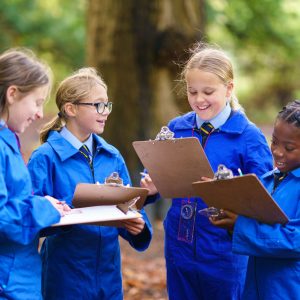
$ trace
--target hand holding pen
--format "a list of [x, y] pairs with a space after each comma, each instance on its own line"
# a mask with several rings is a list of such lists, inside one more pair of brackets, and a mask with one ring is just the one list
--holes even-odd
[[61, 216], [63, 216], [67, 214], [67, 213], [71, 211], [71, 208], [67, 205], [65, 201], [61, 201], [48, 195], [44, 197], [51, 202], [50, 203], [59, 211], [59, 212]]

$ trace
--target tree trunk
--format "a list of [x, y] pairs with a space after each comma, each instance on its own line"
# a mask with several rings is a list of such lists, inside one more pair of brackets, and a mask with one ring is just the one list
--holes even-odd
[[87, 16], [87, 64], [96, 68], [103, 76], [108, 86], [109, 98], [114, 102], [113, 111], [106, 126], [104, 136], [108, 142], [116, 146], [125, 158], [130, 171], [131, 175], [137, 174], [137, 169], [141, 167], [131, 144], [135, 140], [142, 140], [154, 138], [161, 126], [166, 125], [169, 120], [180, 113], [188, 111], [189, 107], [184, 94], [180, 95], [176, 92], [178, 85], [176, 80], [179, 78], [180, 68], [176, 62], [183, 62], [187, 56], [186, 49], [202, 37], [204, 29], [204, 0], [89, 0]]

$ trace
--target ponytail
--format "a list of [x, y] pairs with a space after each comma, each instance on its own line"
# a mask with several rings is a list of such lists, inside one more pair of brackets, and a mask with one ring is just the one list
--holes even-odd
[[53, 118], [50, 122], [46, 123], [40, 132], [40, 142], [41, 144], [45, 143], [49, 135], [49, 132], [52, 131], [60, 131], [64, 125], [64, 123], [62, 120], [62, 116], [61, 118], [58, 114], [57, 116]]

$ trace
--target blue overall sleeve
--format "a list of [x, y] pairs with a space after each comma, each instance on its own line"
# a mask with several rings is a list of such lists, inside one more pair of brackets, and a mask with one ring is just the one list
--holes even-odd
[[[52, 180], [53, 176], [51, 172], [52, 168], [51, 167], [51, 162], [46, 155], [41, 155], [37, 152], [33, 152], [28, 163], [28, 169], [31, 176], [34, 194], [40, 196], [44, 196], [48, 195], [53, 196], [53, 189]], [[70, 230], [71, 226], [63, 226], [61, 227], [49, 227], [44, 229], [40, 232], [40, 236], [42, 237], [50, 235], [60, 233], [58, 232]], [[68, 200], [66, 199], [58, 199], [61, 200]]]
[[[129, 233], [126, 229], [122, 228], [119, 228], [119, 233], [124, 239], [128, 241], [131, 246], [135, 249], [139, 251], [142, 251], [148, 248], [152, 238], [152, 227], [148, 218], [143, 208], [140, 212], [142, 215], [145, 222], [145, 226], [141, 233], [137, 235], [133, 235]], [[122, 157], [120, 155], [119, 170], [119, 174], [120, 176], [123, 180], [124, 185], [130, 184], [131, 186], [131, 182], [127, 168], [124, 161]]]
[[[0, 174], [0, 240], [10, 240], [25, 245], [30, 243], [36, 236], [41, 229], [55, 223], [59, 222], [60, 216], [59, 212], [55, 209], [49, 201], [43, 197], [34, 196], [30, 194], [31, 190], [30, 176], [25, 166], [22, 166], [23, 161], [21, 165], [6, 169], [2, 168]], [[17, 184], [14, 182], [7, 182], [6, 178], [10, 176], [6, 172], [18, 172], [22, 174], [23, 181]]]
[[293, 219], [284, 225], [278, 224], [270, 225], [261, 223], [255, 220], [243, 216], [239, 216], [234, 227], [233, 238], [233, 252], [250, 256], [265, 257], [292, 258], [300, 258], [300, 219]]

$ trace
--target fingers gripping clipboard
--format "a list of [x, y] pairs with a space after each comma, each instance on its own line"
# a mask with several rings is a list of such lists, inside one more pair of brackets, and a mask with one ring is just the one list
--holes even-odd
[[[73, 197], [72, 205], [75, 207], [71, 212], [62, 217], [59, 223], [52, 225], [55, 226], [61, 226], [77, 224], [101, 225], [108, 226], [123, 227], [122, 223], [120, 223], [120, 220], [139, 218], [143, 216], [138, 212], [143, 206], [143, 204], [148, 194], [148, 190], [144, 188], [124, 186], [122, 185], [98, 184], [79, 183], [76, 187]], [[135, 205], [131, 209], [131, 203]], [[135, 199], [134, 203], [131, 202]]]
[[133, 142], [133, 146], [137, 154], [143, 165], [147, 170], [152, 180], [162, 197], [166, 198], [187, 197], [195, 196], [195, 191], [193, 188], [192, 183], [201, 179], [202, 176], [213, 178], [214, 174], [209, 162], [198, 139], [193, 137], [190, 138], [180, 138], [161, 140], [139, 141]]
[[246, 175], [229, 179], [209, 181], [194, 182], [193, 185], [195, 191], [198, 196], [202, 198], [207, 205], [221, 209], [229, 210], [235, 213], [256, 219], [264, 223], [271, 224], [279, 223], [283, 224], [288, 222], [288, 218], [271, 196], [259, 180], [255, 174], [248, 174]]

